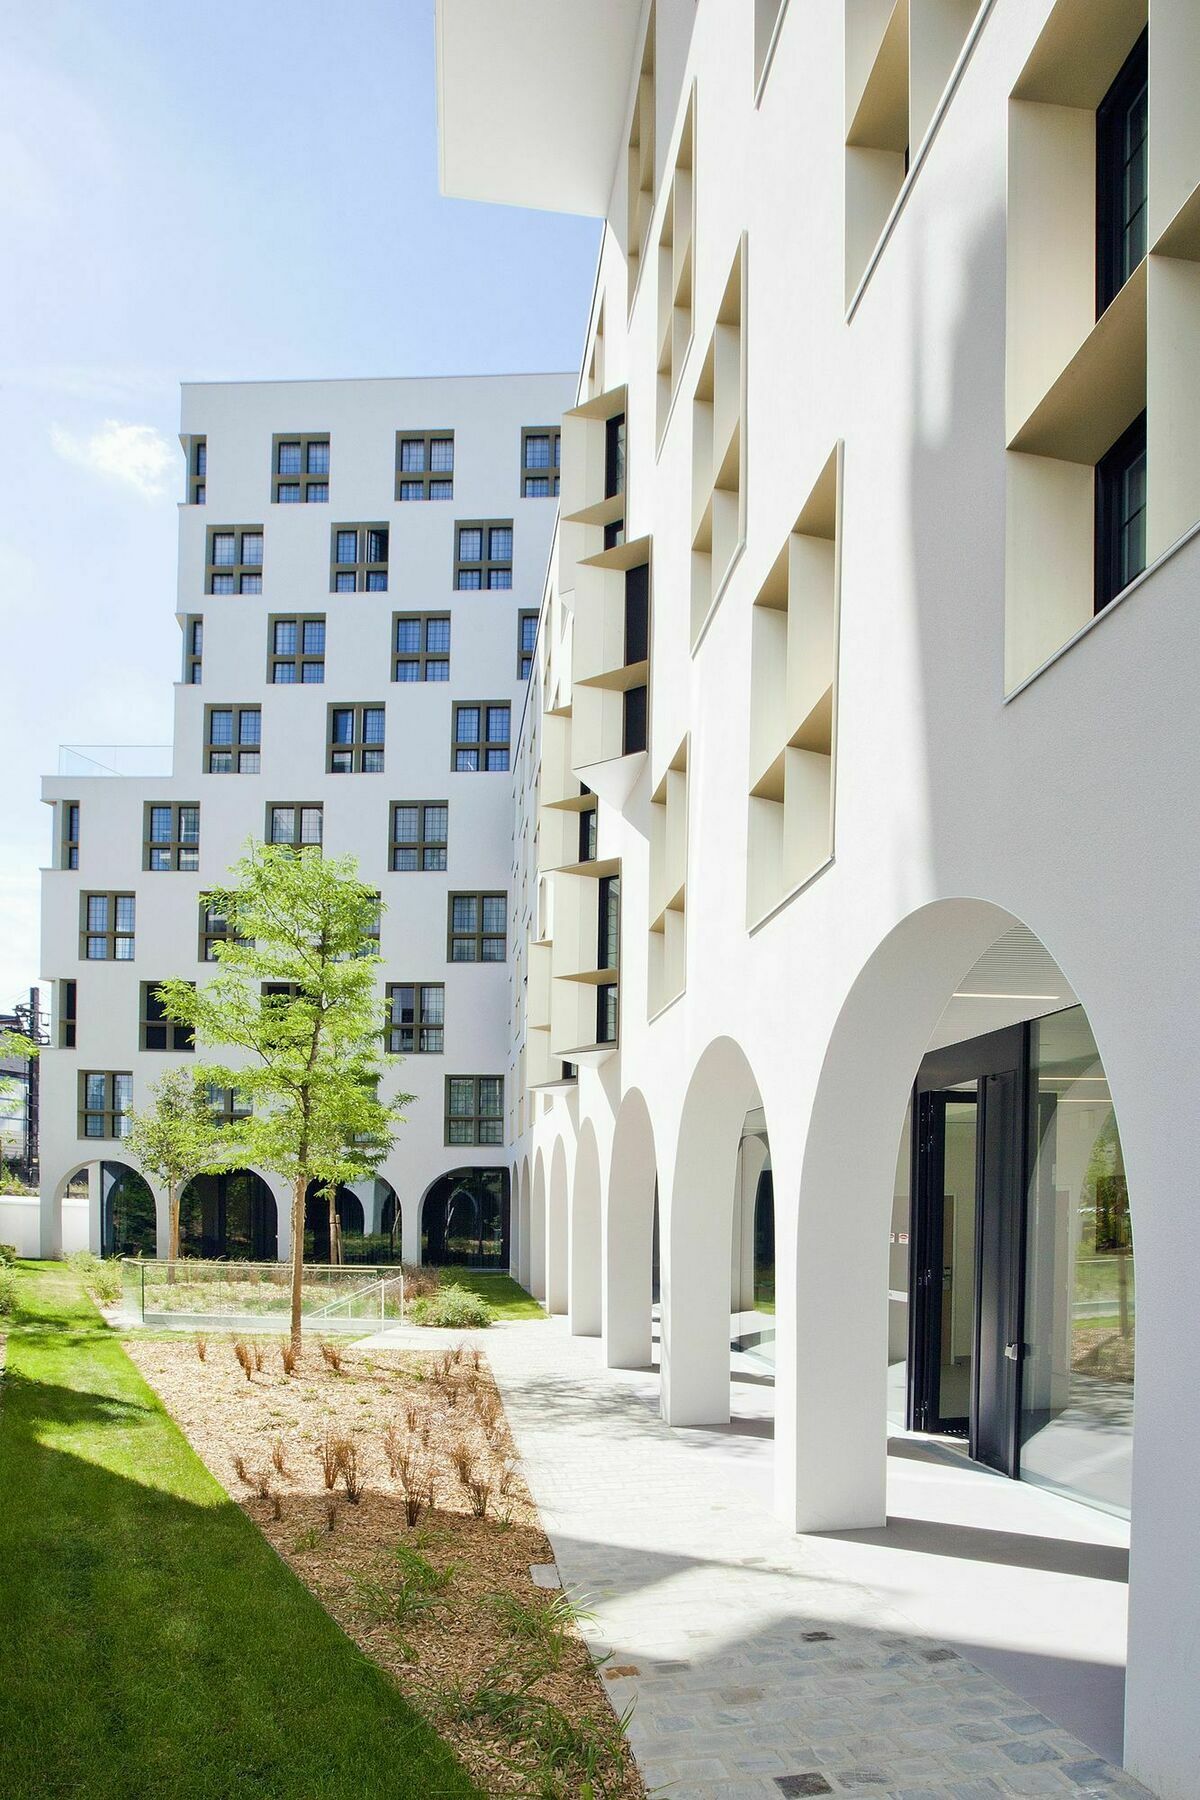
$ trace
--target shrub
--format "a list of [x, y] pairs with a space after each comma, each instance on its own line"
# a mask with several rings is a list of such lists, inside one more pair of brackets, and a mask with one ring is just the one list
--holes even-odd
[[19, 1291], [17, 1279], [12, 1270], [5, 1266], [0, 1266], [0, 1315], [9, 1315], [16, 1311]]
[[0, 1266], [11, 1265], [17, 1261], [18, 1254], [15, 1246], [5, 1243], [0, 1243]]
[[298, 1359], [297, 1352], [290, 1342], [285, 1340], [280, 1346], [280, 1356], [285, 1376], [292, 1376], [296, 1370]]
[[340, 1470], [347, 1500], [350, 1504], [357, 1505], [363, 1493], [363, 1482], [358, 1460], [357, 1446], [352, 1438], [344, 1436], [341, 1440], [340, 1461]]
[[410, 1322], [419, 1326], [437, 1327], [453, 1329], [485, 1328], [491, 1324], [494, 1316], [491, 1307], [479, 1296], [464, 1288], [451, 1284], [438, 1289], [434, 1294], [415, 1298], [407, 1308], [407, 1315]]
[[323, 1339], [319, 1345], [322, 1358], [326, 1365], [336, 1374], [341, 1372], [343, 1357], [343, 1352], [340, 1345]]
[[244, 1340], [238, 1339], [233, 1346], [235, 1357], [242, 1368], [248, 1381], [252, 1380], [253, 1370], [253, 1357], [249, 1346]]
[[97, 1299], [106, 1304], [114, 1303], [121, 1298], [122, 1290], [120, 1267], [118, 1260], [103, 1261], [88, 1250], [81, 1250], [72, 1253], [65, 1261], [78, 1274]]
[[206, 1361], [207, 1353], [207, 1338], [202, 1334], [197, 1334], [194, 1341], [196, 1351], [198, 1358], [202, 1363]]

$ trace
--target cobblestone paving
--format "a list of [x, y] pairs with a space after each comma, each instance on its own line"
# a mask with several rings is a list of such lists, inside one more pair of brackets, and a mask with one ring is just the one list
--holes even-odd
[[[860, 1795], [882, 1800], [996, 1800], [1005, 1796], [1103, 1796], [1105, 1800], [1146, 1800], [1147, 1791], [947, 1646], [923, 1637], [875, 1591], [838, 1573], [836, 1540], [792, 1536], [748, 1490], [734, 1434], [713, 1455], [702, 1434], [671, 1432], [660, 1421], [653, 1378], [602, 1369], [595, 1341], [570, 1339], [557, 1319], [551, 1325], [489, 1333], [488, 1347], [530, 1482], [553, 1542], [561, 1579], [590, 1609], [589, 1635], [619, 1714], [633, 1703], [628, 1733], [649, 1789], [677, 1800], [780, 1800], [780, 1796]], [[970, 1580], [970, 1563], [959, 1563], [957, 1579]]]

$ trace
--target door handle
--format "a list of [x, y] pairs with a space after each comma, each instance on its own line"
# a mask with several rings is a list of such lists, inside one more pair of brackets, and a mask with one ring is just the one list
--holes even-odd
[[1005, 1345], [1004, 1353], [1005, 1357], [1011, 1361], [1015, 1362], [1019, 1359], [1020, 1347], [1018, 1342], [1010, 1342]]

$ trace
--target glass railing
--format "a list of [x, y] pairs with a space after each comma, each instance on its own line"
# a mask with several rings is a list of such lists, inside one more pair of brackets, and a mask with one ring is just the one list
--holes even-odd
[[172, 775], [172, 745], [59, 745], [57, 774], [61, 777], [159, 777]]
[[[130, 1319], [152, 1327], [185, 1327], [191, 1323], [222, 1327], [282, 1326], [289, 1320], [291, 1304], [291, 1270], [288, 1264], [209, 1261], [184, 1257], [172, 1265], [163, 1260], [122, 1259], [123, 1310]], [[400, 1266], [370, 1268], [341, 1265], [305, 1265], [302, 1276], [301, 1313], [303, 1323], [315, 1329], [337, 1329], [401, 1319], [403, 1308], [403, 1281]]]

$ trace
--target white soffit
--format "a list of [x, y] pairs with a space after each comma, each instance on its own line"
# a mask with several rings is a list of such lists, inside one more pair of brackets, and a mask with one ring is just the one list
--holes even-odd
[[1037, 937], [1023, 925], [1015, 925], [1000, 937], [961, 980], [930, 1040], [929, 1049], [935, 1049], [1079, 1004], [1067, 980]]
[[447, 196], [603, 217], [607, 211], [623, 126], [642, 7], [641, 0], [436, 0], [436, 33], [440, 187]]

